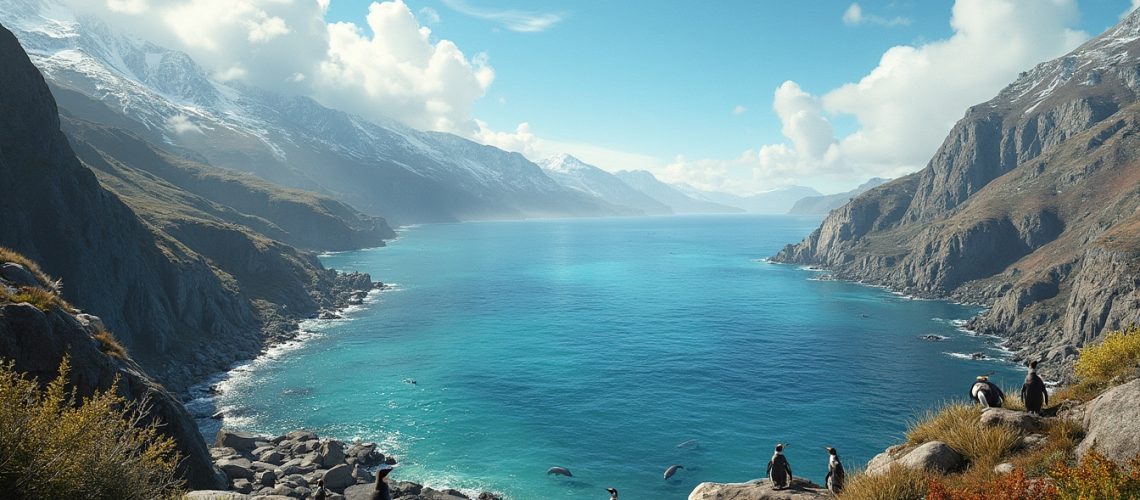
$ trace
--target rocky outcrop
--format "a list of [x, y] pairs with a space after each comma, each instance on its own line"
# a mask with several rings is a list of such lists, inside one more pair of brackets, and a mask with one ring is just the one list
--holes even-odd
[[774, 489], [770, 481], [766, 480], [758, 480], [745, 483], [719, 483], [707, 482], [699, 484], [688, 496], [688, 500], [794, 500], [824, 498], [835, 497], [823, 487], [802, 479], [794, 478], [790, 486], [784, 489]]
[[[280, 496], [300, 499], [311, 498], [318, 488], [318, 481], [322, 481], [331, 499], [371, 499], [375, 478], [367, 469], [383, 464], [396, 465], [395, 459], [382, 453], [374, 443], [356, 442], [349, 444], [332, 439], [321, 439], [312, 431], [294, 431], [282, 436], [270, 437], [222, 429], [215, 438], [215, 447], [210, 449], [210, 454], [229, 479], [231, 492], [241, 494], [241, 498], [268, 499]], [[463, 500], [471, 498], [456, 490], [438, 490], [409, 482], [388, 480], [393, 497], [405, 500]], [[478, 500], [502, 500], [498, 496], [488, 492], [478, 495]], [[200, 496], [220, 494], [216, 492], [191, 492]]]
[[1084, 413], [1085, 437], [1077, 447], [1077, 456], [1082, 456], [1089, 451], [1093, 450], [1121, 464], [1137, 457], [1140, 452], [1140, 389], [1140, 378], [1108, 390], [1087, 404]]
[[[220, 471], [214, 467], [194, 421], [178, 400], [144, 373], [140, 366], [107, 344], [108, 340], [95, 337], [102, 322], [99, 318], [87, 315], [77, 316], [60, 304], [45, 310], [28, 303], [14, 303], [4, 298], [9, 295], [0, 293], [0, 360], [13, 362], [15, 371], [27, 374], [45, 385], [57, 377], [61, 361], [66, 356], [70, 361], [70, 382], [81, 397], [112, 388], [129, 401], [145, 403], [147, 422], [161, 421], [160, 431], [173, 439], [183, 460], [179, 464], [178, 473], [191, 487], [206, 489], [223, 487], [225, 483]], [[16, 283], [0, 278], [0, 291], [14, 290]], [[35, 281], [35, 286], [48, 291], [52, 284]]]
[[773, 260], [827, 267], [839, 278], [882, 284], [919, 296], [942, 297], [986, 305], [990, 308], [970, 325], [977, 331], [1005, 336], [1020, 358], [1043, 358], [1046, 377], [1062, 378], [1078, 347], [1140, 317], [1136, 292], [1140, 285], [1140, 239], [1136, 236], [1140, 223], [1140, 104], [1136, 104], [1140, 83], [1136, 69], [1140, 47], [1140, 13], [1132, 13], [1113, 28], [1065, 56], [1025, 73], [993, 99], [968, 110], [923, 170], [871, 190], [831, 213], [813, 233], [798, 244], [786, 246]]
[[899, 466], [911, 469], [945, 473], [954, 472], [963, 468], [966, 464], [965, 458], [947, 444], [939, 441], [932, 441], [916, 446], [906, 446], [902, 445], [891, 447], [871, 459], [866, 466], [866, 473], [870, 475], [879, 475], [888, 472], [892, 466]]

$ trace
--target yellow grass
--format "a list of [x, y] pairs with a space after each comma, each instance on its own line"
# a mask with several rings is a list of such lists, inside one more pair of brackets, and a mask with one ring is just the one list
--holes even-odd
[[104, 330], [98, 330], [93, 334], [93, 338], [98, 341], [100, 351], [112, 357], [125, 360], [128, 356], [127, 350], [120, 344], [115, 336], [111, 332]]
[[843, 500], [921, 500], [926, 494], [926, 486], [928, 478], [924, 472], [893, 465], [886, 472], [876, 475], [869, 475], [865, 473], [856, 474], [845, 486], [839, 498]]

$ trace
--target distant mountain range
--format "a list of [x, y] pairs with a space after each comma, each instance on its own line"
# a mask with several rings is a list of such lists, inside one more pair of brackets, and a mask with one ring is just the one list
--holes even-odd
[[687, 185], [683, 185], [678, 188], [690, 196], [710, 202], [738, 208], [748, 213], [769, 214], [786, 214], [798, 200], [806, 197], [821, 196], [819, 192], [812, 188], [800, 186], [790, 186], [746, 196], [742, 196], [724, 192], [710, 191], [701, 191]]
[[876, 177], [862, 184], [853, 190], [830, 195], [810, 196], [797, 200], [787, 213], [798, 215], [825, 215], [831, 211], [844, 205], [851, 199], [873, 188], [885, 183], [890, 180]]
[[717, 203], [692, 197], [675, 187], [660, 181], [649, 172], [642, 170], [617, 171], [614, 175], [630, 186], [668, 206], [676, 213], [739, 213], [745, 211], [740, 208]]
[[612, 174], [592, 165], [587, 164], [568, 154], [560, 154], [537, 162], [547, 175], [564, 186], [600, 198], [613, 205], [630, 209], [631, 214], [658, 215], [671, 214], [675, 212], [670, 206], [631, 186]]

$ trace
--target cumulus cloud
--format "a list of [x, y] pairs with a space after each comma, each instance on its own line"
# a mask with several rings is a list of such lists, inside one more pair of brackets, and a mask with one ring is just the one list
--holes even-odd
[[909, 18], [898, 16], [891, 18], [870, 14], [865, 14], [858, 3], [852, 3], [845, 11], [842, 17], [843, 23], [850, 26], [855, 26], [866, 23], [889, 27], [892, 26], [908, 25], [912, 22]]
[[441, 19], [439, 13], [434, 9], [430, 7], [423, 7], [418, 11], [420, 15], [420, 19], [426, 24], [435, 24], [439, 23]]
[[[728, 160], [675, 160], [662, 175], [705, 187], [757, 191], [800, 182], [827, 191], [840, 191], [871, 176], [898, 177], [923, 167], [956, 121], [962, 117], [967, 107], [988, 100], [1021, 72], [1042, 61], [1062, 55], [1089, 37], [1070, 28], [1079, 20], [1075, 0], [958, 0], [953, 7], [951, 22], [953, 33], [949, 38], [918, 45], [897, 46], [886, 51], [875, 68], [855, 82], [847, 83], [818, 97], [806, 93], [794, 82], [786, 82], [774, 92], [773, 107], [782, 125], [783, 143], [763, 145]], [[828, 118], [842, 115], [853, 116], [859, 127], [844, 137], [836, 137]]]
[[469, 16], [495, 22], [510, 30], [518, 32], [538, 32], [547, 30], [561, 21], [564, 16], [559, 13], [548, 13], [526, 12], [514, 10], [498, 10], [474, 7], [463, 0], [443, 0], [443, 3], [453, 10]]
[[[396, 119], [418, 128], [455, 132], [468, 135], [478, 129], [470, 113], [475, 100], [482, 97], [495, 76], [485, 53], [467, 57], [451, 40], [436, 40], [402, 0], [370, 3], [363, 23], [326, 23], [327, 0], [165, 0], [156, 3], [145, 0], [109, 0], [102, 2], [67, 0], [79, 10], [92, 12], [116, 28], [173, 49], [185, 51], [219, 81], [239, 81], [291, 95], [308, 95], [331, 107], [348, 110], [370, 118]], [[424, 8], [419, 13], [428, 22], [434, 22], [433, 10]]]
[[737, 115], [744, 114], [747, 110], [747, 108], [742, 105], [738, 105], [733, 108], [732, 113], [732, 114]]

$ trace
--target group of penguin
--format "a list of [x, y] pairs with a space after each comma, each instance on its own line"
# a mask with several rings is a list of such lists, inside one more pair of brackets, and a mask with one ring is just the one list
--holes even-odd
[[[1028, 412], [1040, 415], [1043, 406], [1048, 404], [1048, 393], [1046, 385], [1036, 372], [1037, 361], [1031, 361], [1020, 395]], [[775, 451], [767, 466], [766, 474], [773, 485], [773, 489], [780, 490], [788, 488], [792, 481], [792, 468], [783, 453], [784, 443], [775, 445]], [[985, 408], [1001, 408], [1005, 396], [999, 387], [990, 381], [988, 375], [980, 375], [970, 389], [970, 399], [977, 402]], [[844, 468], [834, 447], [826, 447], [829, 456], [828, 471], [824, 481], [826, 489], [837, 495], [843, 488], [846, 476]], [[547, 473], [571, 476], [568, 470], [561, 467], [552, 467]], [[610, 500], [618, 500], [618, 491], [614, 488], [605, 488], [610, 494]], [[668, 468], [664, 475], [667, 480], [680, 466], [675, 465]]]

